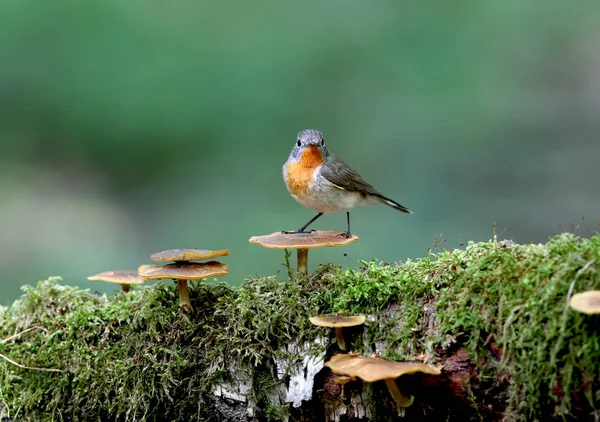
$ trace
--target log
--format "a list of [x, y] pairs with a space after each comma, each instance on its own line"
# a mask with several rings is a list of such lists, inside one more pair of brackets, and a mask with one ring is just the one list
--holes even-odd
[[[600, 406], [600, 353], [599, 316], [578, 314], [567, 306], [572, 293], [600, 288], [600, 234], [587, 239], [564, 233], [545, 244], [516, 245], [509, 242], [480, 242], [452, 251], [439, 251], [417, 261], [398, 263], [362, 262], [357, 271], [324, 264], [314, 275], [281, 282], [272, 277], [250, 278], [237, 289], [223, 284], [190, 284], [190, 297], [194, 310], [186, 314], [179, 311], [175, 284], [159, 283], [108, 297], [64, 285], [55, 277], [24, 288], [25, 295], [8, 308], [0, 308], [0, 420], [138, 420], [267, 421], [425, 421], [598, 419]], [[343, 331], [350, 350], [365, 356], [374, 355], [396, 361], [424, 362], [441, 368], [441, 375], [404, 375], [396, 380], [400, 389], [415, 398], [412, 406], [399, 409], [382, 382], [367, 383], [357, 378], [344, 385], [344, 396], [325, 363], [338, 349], [334, 330], [312, 326], [307, 319], [314, 314], [366, 314], [365, 325]]]

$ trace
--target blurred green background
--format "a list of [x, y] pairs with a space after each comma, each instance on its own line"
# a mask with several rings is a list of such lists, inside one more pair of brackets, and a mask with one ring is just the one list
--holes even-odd
[[[415, 211], [407, 216], [382, 205], [354, 210], [351, 229], [362, 238], [350, 247], [315, 250], [310, 255], [311, 269], [321, 262], [336, 262], [355, 268], [359, 259], [401, 260], [423, 256], [442, 232], [448, 247], [491, 238], [494, 221], [502, 235], [518, 242], [541, 241], [564, 229], [575, 229], [585, 235], [598, 228], [600, 201], [598, 184], [600, 149], [600, 1], [521, 1], [352, 2], [337, 0], [322, 2], [237, 2], [101, 0], [96, 2], [5, 0], [0, 5], [0, 304], [7, 305], [21, 294], [19, 287], [53, 275], [63, 275], [65, 283], [109, 293], [114, 287], [85, 281], [86, 276], [109, 269], [135, 269], [154, 252], [176, 247], [230, 248], [228, 283], [238, 285], [247, 275], [279, 273], [284, 280], [283, 253], [248, 244], [249, 236], [299, 227], [315, 214], [291, 199], [281, 179], [281, 168], [302, 128], [322, 129], [331, 151], [342, 157], [382, 192]], [[321, 217], [314, 228], [344, 230], [344, 213]]]

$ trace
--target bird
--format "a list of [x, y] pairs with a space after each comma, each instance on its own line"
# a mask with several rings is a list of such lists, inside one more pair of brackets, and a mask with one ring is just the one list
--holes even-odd
[[323, 133], [315, 129], [307, 129], [299, 132], [293, 148], [282, 169], [282, 174], [288, 191], [295, 200], [304, 206], [319, 213], [296, 231], [285, 231], [281, 233], [311, 233], [305, 231], [311, 224], [325, 213], [344, 211], [347, 216], [347, 231], [341, 232], [340, 236], [348, 238], [352, 237], [350, 226], [350, 210], [358, 205], [369, 205], [382, 203], [402, 212], [412, 214], [411, 210], [382, 194], [363, 178], [360, 174], [344, 161], [335, 155], [330, 153], [324, 139]]

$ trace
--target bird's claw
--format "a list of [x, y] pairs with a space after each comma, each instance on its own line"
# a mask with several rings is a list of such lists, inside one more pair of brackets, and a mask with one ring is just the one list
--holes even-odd
[[342, 232], [337, 235], [337, 237], [351, 238], [352, 236], [351, 232], [347, 231], [348, 232]]

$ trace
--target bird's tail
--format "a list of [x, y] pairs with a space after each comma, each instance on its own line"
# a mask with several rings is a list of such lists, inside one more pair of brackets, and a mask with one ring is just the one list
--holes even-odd
[[413, 212], [407, 208], [401, 205], [395, 201], [382, 195], [382, 196], [379, 197], [382, 203], [383, 203], [395, 209], [406, 213], [413, 214]]

